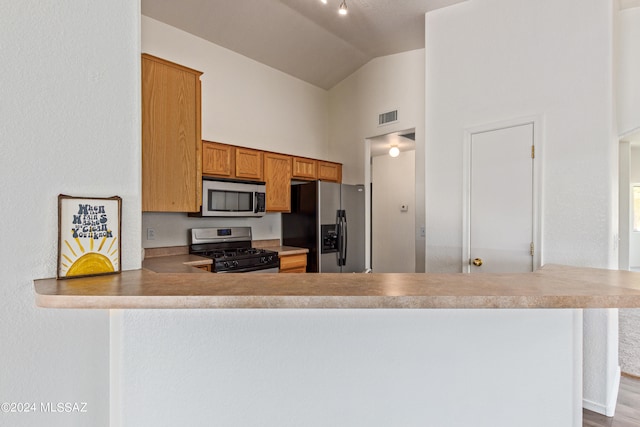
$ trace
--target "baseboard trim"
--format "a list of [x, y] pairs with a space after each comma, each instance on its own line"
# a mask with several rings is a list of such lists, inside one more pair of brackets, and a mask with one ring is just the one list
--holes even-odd
[[619, 366], [618, 367], [615, 376], [613, 385], [611, 389], [609, 394], [610, 398], [606, 405], [588, 400], [589, 399], [583, 399], [583, 408], [609, 417], [613, 417], [615, 413], [620, 383], [621, 374], [621, 370]]
[[604, 415], [606, 415], [606, 406], [599, 403], [594, 402], [587, 399], [583, 399], [583, 408], [588, 410], [594, 412]]
[[640, 376], [632, 374], [625, 372], [621, 372], [621, 376], [622, 376], [636, 380], [640, 380]]

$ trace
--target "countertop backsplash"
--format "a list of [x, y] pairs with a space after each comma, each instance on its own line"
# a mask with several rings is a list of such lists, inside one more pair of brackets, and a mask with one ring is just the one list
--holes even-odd
[[[280, 243], [281, 233], [281, 213], [269, 213], [259, 218], [202, 218], [190, 217], [184, 213], [162, 213], [148, 212], [142, 214], [142, 248], [154, 248], [184, 246], [189, 245], [189, 231], [193, 228], [216, 227], [250, 226], [252, 230], [252, 240], [276, 240]], [[148, 239], [149, 235], [153, 234], [154, 239]], [[153, 233], [149, 233], [148, 229], [152, 229]]]

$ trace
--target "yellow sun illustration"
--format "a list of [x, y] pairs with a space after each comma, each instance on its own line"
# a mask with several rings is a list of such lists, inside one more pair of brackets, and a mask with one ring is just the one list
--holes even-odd
[[113, 248], [117, 238], [112, 239], [108, 248], [105, 245], [107, 238], [103, 237], [97, 250], [94, 250], [94, 239], [90, 237], [88, 250], [83, 246], [79, 238], [74, 238], [76, 250], [69, 240], [64, 239], [64, 242], [69, 253], [63, 254], [64, 261], [61, 264], [61, 272], [63, 277], [67, 277], [109, 273], [116, 271], [116, 267], [118, 262], [118, 248]]

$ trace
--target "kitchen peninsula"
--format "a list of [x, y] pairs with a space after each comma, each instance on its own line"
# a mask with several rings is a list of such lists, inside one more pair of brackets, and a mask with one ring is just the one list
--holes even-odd
[[[329, 308], [623, 308], [640, 307], [640, 273], [609, 270], [548, 265], [533, 273], [503, 274], [312, 274], [301, 276], [266, 274], [249, 278], [244, 275], [188, 274], [203, 271], [177, 263], [173, 265], [148, 264], [155, 271], [144, 269], [113, 275], [64, 280], [46, 279], [35, 281], [36, 301], [39, 306], [54, 308]], [[189, 263], [199, 264], [197, 258]]]
[[[151, 400], [170, 403], [165, 410], [150, 412], [130, 409], [125, 415], [129, 425], [179, 425], [186, 413], [192, 425], [397, 425], [563, 427], [582, 427], [582, 308], [640, 307], [640, 273], [550, 265], [530, 274], [212, 274], [178, 262], [175, 272], [144, 269], [124, 272], [117, 275], [61, 280], [35, 280], [36, 303], [41, 307], [111, 309], [112, 327], [121, 330], [123, 317], [147, 325], [139, 331], [125, 327], [122, 342], [115, 346], [137, 351], [118, 357], [118, 378], [125, 380], [131, 397], [149, 400], [150, 396], [135, 384], [144, 384], [152, 370], [162, 382]], [[197, 405], [204, 395], [215, 404]], [[251, 384], [251, 390], [240, 389], [238, 384]], [[250, 403], [252, 411], [242, 411]], [[276, 401], [284, 407], [273, 408]]]

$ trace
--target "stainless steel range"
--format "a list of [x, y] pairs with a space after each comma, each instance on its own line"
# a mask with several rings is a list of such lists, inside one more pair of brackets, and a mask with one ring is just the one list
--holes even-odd
[[191, 243], [189, 253], [213, 259], [212, 272], [220, 273], [241, 272], [268, 273], [277, 273], [279, 269], [279, 260], [277, 252], [263, 249], [252, 248], [251, 244], [252, 240], [251, 227], [229, 227], [225, 228], [207, 228], [191, 229]]

